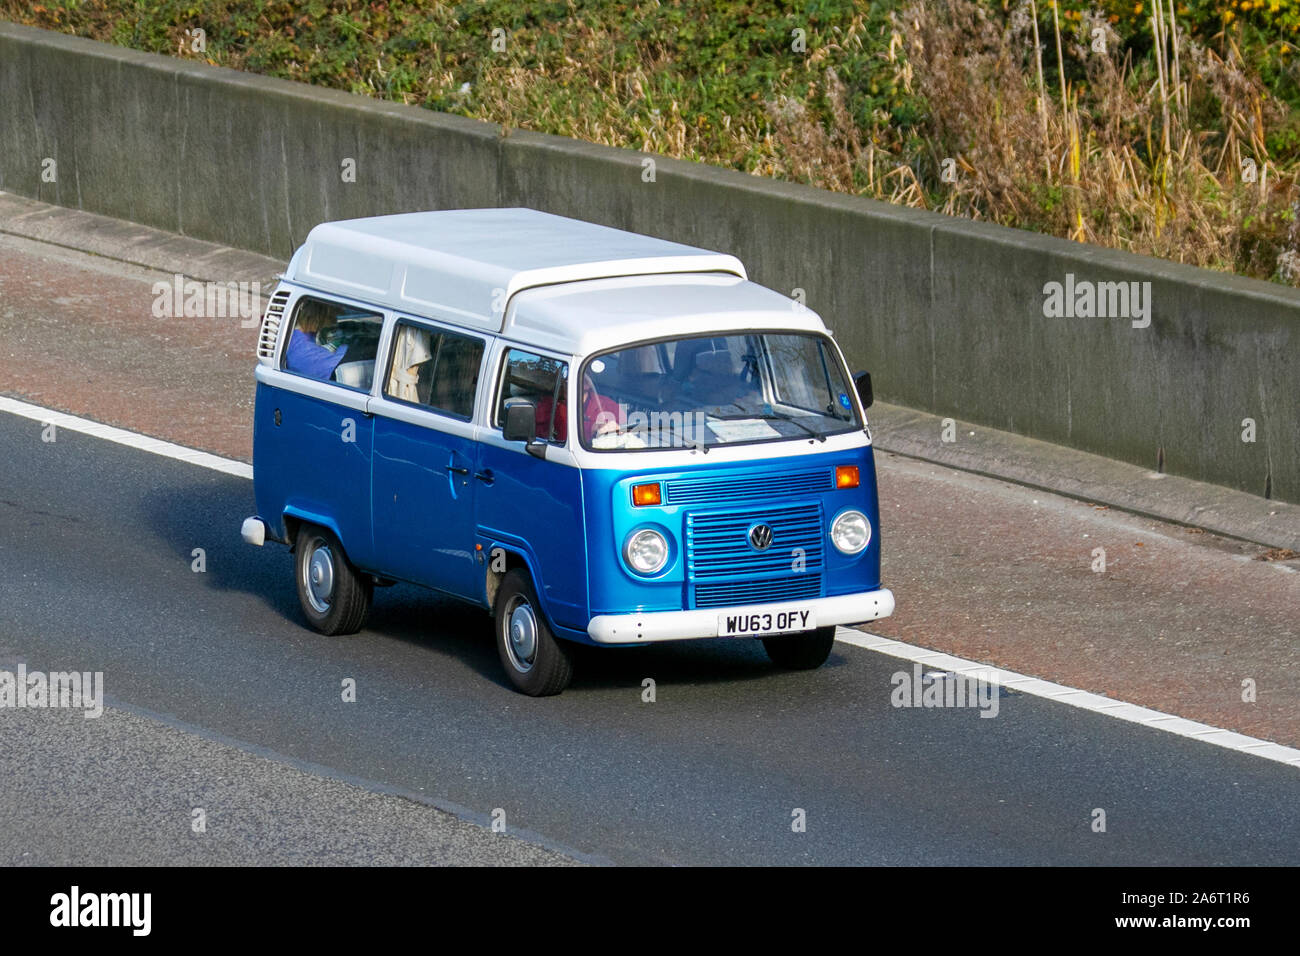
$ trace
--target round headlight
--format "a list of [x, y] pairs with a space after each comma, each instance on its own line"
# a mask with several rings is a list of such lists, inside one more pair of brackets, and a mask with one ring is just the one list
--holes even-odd
[[858, 554], [866, 548], [871, 538], [871, 526], [865, 515], [855, 510], [847, 510], [838, 515], [831, 526], [830, 535], [833, 543], [838, 550], [846, 554]]
[[653, 529], [644, 529], [630, 534], [624, 543], [623, 554], [626, 562], [632, 569], [641, 574], [654, 574], [663, 567], [668, 557], [668, 545], [663, 535]]

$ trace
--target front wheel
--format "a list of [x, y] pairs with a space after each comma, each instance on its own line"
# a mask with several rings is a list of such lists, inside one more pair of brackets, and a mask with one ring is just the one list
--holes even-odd
[[809, 670], [818, 668], [826, 661], [833, 646], [836, 627], [823, 627], [807, 633], [771, 637], [762, 639], [765, 650], [770, 660], [779, 667], [792, 670]]
[[552, 635], [542, 613], [529, 574], [520, 568], [507, 572], [498, 590], [494, 612], [494, 626], [498, 653], [506, 673], [514, 687], [525, 694], [536, 697], [559, 694], [568, 686], [572, 675], [571, 653], [567, 646]]
[[298, 595], [304, 615], [315, 630], [330, 636], [354, 633], [361, 628], [370, 609], [373, 592], [373, 581], [352, 566], [337, 538], [328, 530], [312, 525], [303, 525], [297, 534], [295, 554], [295, 575]]

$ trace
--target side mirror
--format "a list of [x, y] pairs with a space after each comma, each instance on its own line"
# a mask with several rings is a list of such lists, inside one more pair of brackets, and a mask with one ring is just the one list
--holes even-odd
[[531, 442], [536, 436], [536, 405], [525, 399], [518, 399], [507, 399], [505, 405], [505, 420], [503, 426], [503, 437], [508, 441], [518, 441]]
[[857, 373], [854, 377], [854, 381], [859, 398], [864, 409], [869, 408], [873, 403], [874, 398], [871, 377], [869, 372], [864, 371]]

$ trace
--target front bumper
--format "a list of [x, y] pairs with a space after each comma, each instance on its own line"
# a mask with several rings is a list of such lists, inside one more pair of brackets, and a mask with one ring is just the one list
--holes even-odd
[[593, 641], [603, 644], [633, 644], [718, 637], [718, 616], [730, 614], [778, 613], [782, 611], [814, 609], [818, 627], [864, 623], [891, 615], [895, 605], [894, 596], [888, 588], [880, 588], [872, 591], [798, 602], [621, 615], [598, 615], [590, 620], [587, 630]]

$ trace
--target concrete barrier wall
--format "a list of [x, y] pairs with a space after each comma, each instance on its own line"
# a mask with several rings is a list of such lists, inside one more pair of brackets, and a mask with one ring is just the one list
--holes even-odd
[[[684, 162], [655, 158], [652, 182], [642, 154], [521, 131], [504, 136], [496, 125], [94, 43], [0, 23], [0, 189], [285, 258], [318, 221], [424, 209], [523, 205], [735, 253], [756, 281], [791, 295], [797, 288], [832, 327], [854, 366], [870, 368], [882, 400], [1044, 439], [1149, 467], [1300, 503], [1300, 291], [1265, 283]], [[1150, 325], [1136, 329], [1129, 317], [1045, 316], [1045, 283], [1066, 282], [1067, 273], [1080, 282], [1150, 282]], [[356, 182], [342, 180], [343, 160], [356, 160]], [[41, 180], [45, 160], [57, 162], [57, 181]], [[1241, 440], [1246, 418], [1255, 422], [1255, 442]]]

